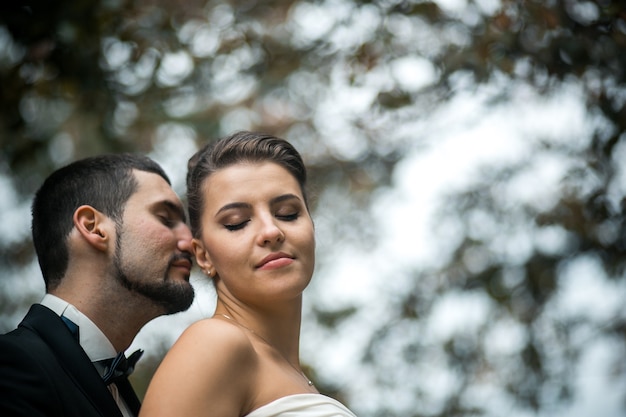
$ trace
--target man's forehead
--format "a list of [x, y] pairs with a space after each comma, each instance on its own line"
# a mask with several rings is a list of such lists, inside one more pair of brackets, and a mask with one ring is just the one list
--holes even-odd
[[136, 191], [131, 198], [138, 198], [146, 202], [169, 201], [178, 206], [182, 206], [180, 199], [165, 179], [156, 173], [134, 170], [134, 175], [137, 181], [138, 186]]

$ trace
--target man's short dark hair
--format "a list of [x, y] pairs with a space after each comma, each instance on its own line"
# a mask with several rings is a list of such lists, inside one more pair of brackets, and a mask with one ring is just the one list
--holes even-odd
[[137, 188], [138, 184], [133, 174], [133, 170], [155, 173], [171, 184], [167, 175], [157, 163], [146, 156], [133, 154], [111, 154], [91, 157], [79, 160], [57, 170], [46, 179], [35, 195], [32, 207], [32, 237], [47, 291], [55, 288], [59, 284], [67, 269], [69, 258], [67, 238], [73, 227], [73, 215], [76, 209], [82, 205], [89, 205], [111, 218], [120, 228], [125, 204]]

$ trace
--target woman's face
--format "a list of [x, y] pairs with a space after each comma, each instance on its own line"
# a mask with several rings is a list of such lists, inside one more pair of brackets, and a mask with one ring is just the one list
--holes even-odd
[[193, 240], [197, 261], [201, 268], [216, 271], [219, 278], [216, 282], [218, 294], [235, 298], [244, 303], [251, 304], [292, 299], [300, 296], [310, 281], [314, 269], [315, 251], [314, 227], [297, 180], [284, 168], [272, 162], [235, 164], [214, 173], [203, 183], [204, 195], [204, 210], [202, 214], [202, 234], [199, 240]]

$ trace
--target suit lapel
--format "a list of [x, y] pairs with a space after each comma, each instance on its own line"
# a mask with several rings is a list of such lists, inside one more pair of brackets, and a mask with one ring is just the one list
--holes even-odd
[[112, 416], [121, 417], [121, 413], [112, 396], [85, 352], [74, 339], [70, 331], [56, 314], [45, 306], [34, 304], [20, 325], [38, 334], [58, 358], [61, 365], [76, 385], [103, 415], [108, 417]]
[[123, 378], [123, 379], [116, 381], [115, 384], [117, 387], [120, 394], [126, 403], [131, 412], [136, 416], [139, 414], [141, 404], [128, 379], [129, 378]]

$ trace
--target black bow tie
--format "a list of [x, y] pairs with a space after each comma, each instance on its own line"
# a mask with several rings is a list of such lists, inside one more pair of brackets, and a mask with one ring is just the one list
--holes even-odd
[[100, 361], [98, 362], [105, 366], [105, 374], [103, 377], [105, 384], [108, 385], [115, 382], [119, 379], [128, 377], [134, 370], [136, 364], [145, 351], [139, 349], [131, 354], [127, 359], [122, 351], [115, 357], [111, 359]]

